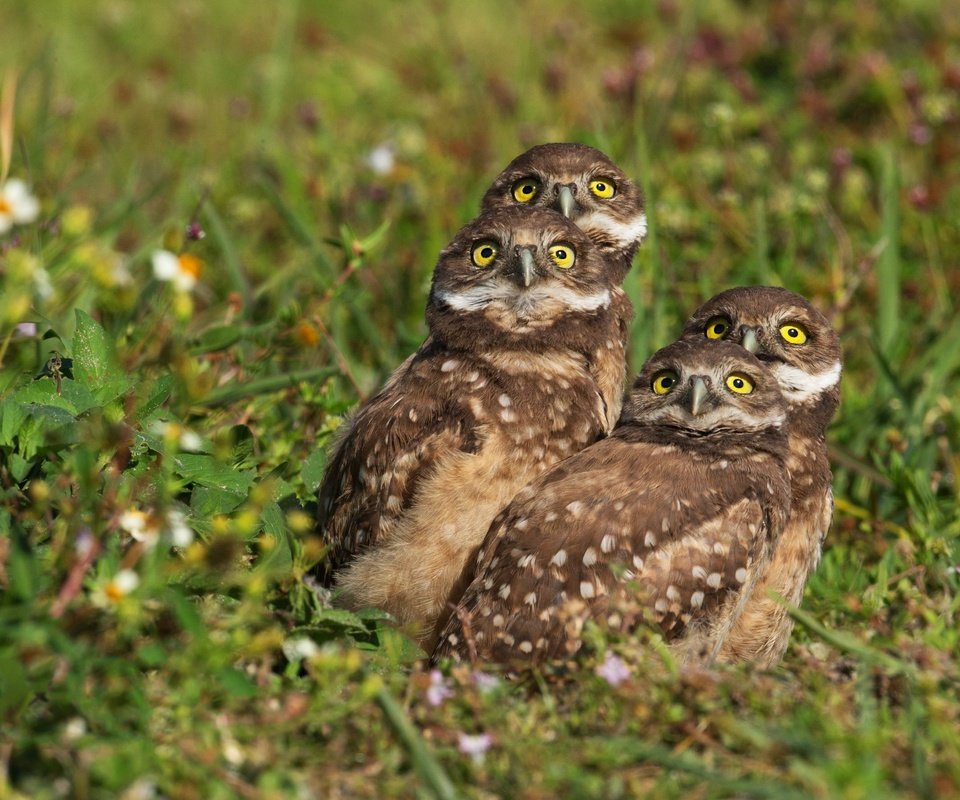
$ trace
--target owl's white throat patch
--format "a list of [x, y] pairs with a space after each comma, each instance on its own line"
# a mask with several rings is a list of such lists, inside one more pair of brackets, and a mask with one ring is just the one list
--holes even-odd
[[694, 431], [706, 432], [724, 429], [734, 426], [739, 430], [754, 431], [782, 427], [786, 418], [783, 411], [769, 411], [756, 415], [728, 405], [713, 409], [694, 417], [685, 409], [674, 405], [669, 405], [662, 408], [654, 410], [644, 415], [646, 421], [671, 422]]
[[453, 309], [461, 311], [481, 311], [496, 301], [510, 307], [519, 314], [529, 314], [538, 308], [552, 303], [560, 305], [572, 311], [592, 311], [609, 306], [612, 297], [609, 288], [587, 294], [578, 293], [566, 287], [548, 284], [537, 284], [527, 289], [523, 289], [508, 281], [503, 280], [482, 284], [460, 292], [441, 291], [437, 293], [437, 298]]
[[631, 219], [622, 222], [601, 211], [593, 211], [576, 219], [577, 226], [585, 231], [595, 230], [602, 231], [617, 245], [624, 247], [641, 242], [647, 232], [647, 216], [642, 212]]
[[816, 373], [809, 373], [802, 369], [782, 363], [769, 365], [779, 383], [784, 396], [790, 403], [803, 403], [836, 386], [840, 378], [842, 367], [839, 361], [826, 370]]

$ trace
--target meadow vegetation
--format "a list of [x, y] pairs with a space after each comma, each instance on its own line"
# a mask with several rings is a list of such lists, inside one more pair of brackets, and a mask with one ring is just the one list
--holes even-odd
[[[275, 3], [34, 0], [4, 5], [0, 35], [8, 179], [23, 180], [40, 206], [0, 238], [0, 798], [455, 797], [491, 798], [960, 797], [960, 314], [960, 5], [955, 1], [583, 2], [279, 0]], [[428, 671], [413, 644], [379, 615], [331, 610], [305, 577], [322, 556], [310, 506], [324, 467], [324, 448], [344, 415], [420, 343], [430, 270], [441, 247], [474, 214], [485, 186], [513, 156], [536, 142], [581, 141], [602, 148], [645, 188], [651, 228], [626, 284], [636, 307], [631, 367], [674, 338], [687, 314], [716, 290], [754, 282], [786, 285], [832, 315], [846, 349], [842, 407], [830, 433], [837, 510], [821, 567], [811, 581], [787, 657], [778, 669], [679, 670], [655, 636], [618, 637], [593, 628], [580, 660], [509, 679], [496, 669]]]

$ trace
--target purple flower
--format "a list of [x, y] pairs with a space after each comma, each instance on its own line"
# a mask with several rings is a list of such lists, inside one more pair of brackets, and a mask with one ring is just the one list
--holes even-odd
[[631, 671], [624, 661], [617, 656], [607, 651], [604, 663], [596, 667], [596, 674], [603, 678], [609, 684], [615, 687], [627, 680], [631, 677]]
[[447, 684], [440, 671], [435, 669], [430, 672], [430, 684], [426, 691], [426, 697], [428, 704], [434, 707], [441, 705], [448, 698], [453, 696], [454, 692]]
[[474, 762], [479, 764], [483, 762], [486, 752], [494, 742], [490, 734], [484, 733], [473, 735], [458, 733], [458, 749], [460, 753], [471, 756]]
[[474, 686], [482, 693], [487, 693], [497, 688], [500, 684], [500, 679], [494, 676], [476, 669], [471, 675]]
[[199, 223], [195, 221], [191, 221], [186, 227], [186, 235], [189, 240], [198, 241], [205, 238], [205, 232]]

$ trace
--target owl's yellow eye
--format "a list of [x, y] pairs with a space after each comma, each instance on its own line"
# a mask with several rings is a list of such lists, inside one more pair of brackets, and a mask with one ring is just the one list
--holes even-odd
[[708, 339], [715, 340], [723, 339], [729, 333], [731, 326], [730, 321], [724, 317], [714, 317], [708, 321], [705, 331], [705, 334]]
[[568, 269], [572, 267], [575, 262], [576, 257], [573, 248], [567, 245], [558, 244], [554, 245], [549, 248], [549, 254], [551, 259], [556, 266], [562, 269]]
[[475, 265], [482, 268], [490, 265], [495, 259], [498, 253], [498, 248], [494, 243], [488, 242], [480, 242], [473, 246], [471, 254], [472, 260]]
[[603, 179], [595, 179], [590, 182], [589, 187], [592, 194], [601, 199], [608, 199], [614, 197], [616, 193], [616, 185], [611, 181]]
[[663, 370], [654, 375], [651, 386], [654, 393], [658, 395], [664, 395], [673, 390], [677, 383], [678, 379], [676, 372], [669, 370]]
[[540, 189], [540, 184], [537, 180], [530, 178], [523, 178], [515, 183], [512, 190], [514, 200], [520, 203], [529, 203], [536, 197]]
[[803, 327], [794, 323], [789, 323], [780, 327], [779, 332], [781, 337], [788, 343], [798, 345], [806, 344], [807, 338], [807, 333]]
[[745, 375], [738, 373], [733, 373], [726, 378], [726, 385], [729, 390], [737, 394], [750, 394], [754, 389], [754, 385], [750, 378]]

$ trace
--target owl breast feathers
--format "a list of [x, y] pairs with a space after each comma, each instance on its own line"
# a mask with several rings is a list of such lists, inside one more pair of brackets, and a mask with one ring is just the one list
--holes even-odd
[[521, 487], [550, 465], [596, 441], [607, 429], [607, 406], [619, 398], [604, 395], [589, 367], [590, 356], [609, 336], [612, 281], [608, 267], [588, 237], [561, 215], [541, 208], [494, 209], [465, 227], [442, 253], [436, 267], [427, 308], [428, 341], [392, 375], [385, 387], [353, 416], [333, 452], [319, 494], [319, 523], [329, 550], [326, 566], [339, 594], [337, 602], [350, 608], [380, 607], [415, 629], [424, 645], [433, 644], [435, 623], [457, 587], [465, 562], [482, 539], [493, 517]]
[[799, 606], [808, 577], [819, 562], [822, 544], [831, 521], [833, 506], [830, 469], [824, 433], [839, 404], [839, 385], [842, 367], [839, 337], [826, 318], [803, 297], [781, 288], [757, 286], [730, 289], [709, 300], [694, 313], [684, 328], [683, 339], [693, 342], [735, 342], [757, 355], [777, 380], [785, 399], [790, 433], [787, 465], [791, 483], [791, 513], [779, 543], [720, 654], [722, 660], [751, 660], [764, 667], [778, 662], [786, 649], [793, 624], [785, 603]]
[[[522, 490], [494, 521], [478, 552], [473, 577], [441, 636], [434, 658], [540, 661], [573, 653], [580, 647], [580, 629], [587, 619], [606, 619], [607, 612], [628, 599], [638, 603], [649, 621], [683, 654], [716, 657], [782, 531], [790, 504], [785, 464], [787, 449], [784, 403], [777, 385], [757, 358], [731, 343], [677, 342], [650, 358], [634, 385], [619, 425], [610, 436], [551, 468]], [[632, 628], [640, 622], [610, 613], [608, 623]]]

